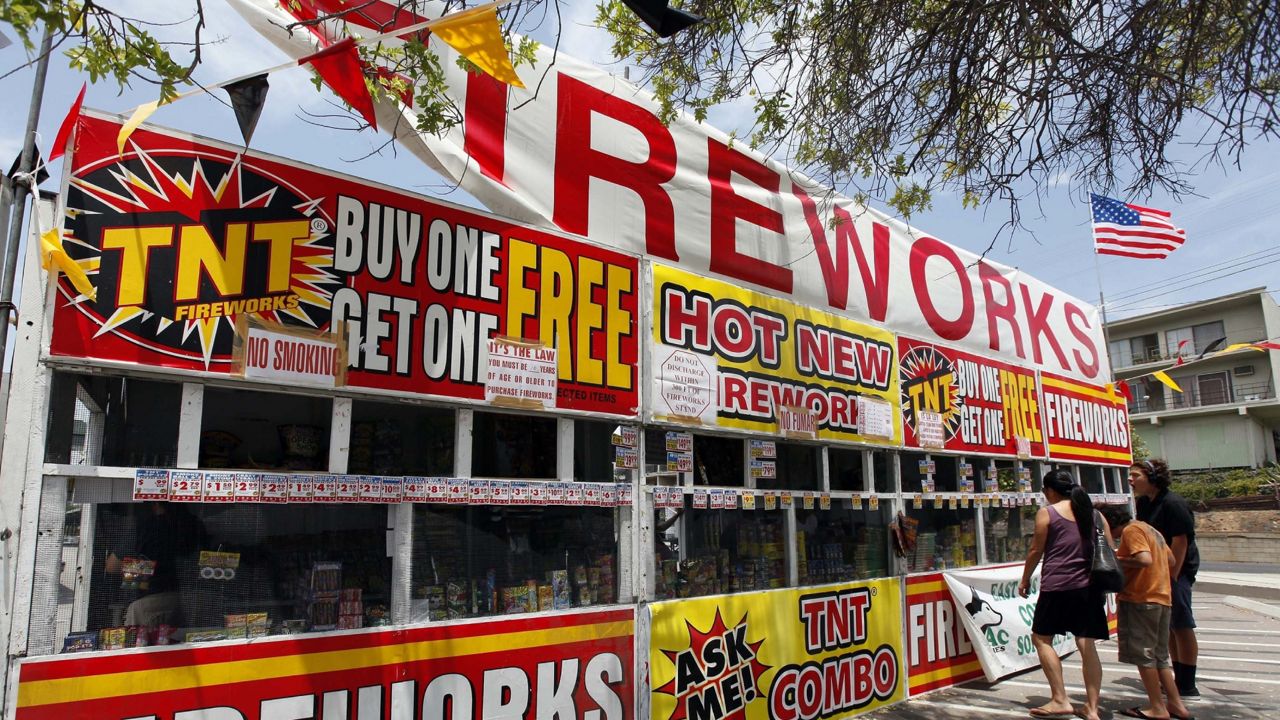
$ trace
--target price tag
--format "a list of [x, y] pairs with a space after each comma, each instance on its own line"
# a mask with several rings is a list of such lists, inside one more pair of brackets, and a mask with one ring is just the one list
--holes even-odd
[[279, 474], [261, 474], [260, 502], [276, 504], [287, 503], [289, 498], [289, 479], [287, 475]]
[[966, 496], [960, 497], [960, 507], [963, 509], [970, 509], [970, 497]]
[[[549, 498], [549, 487], [551, 483], [545, 482], [534, 482], [530, 484], [530, 503], [534, 505], [540, 506], [547, 505]], [[616, 489], [615, 491], [615, 503], [616, 501]]]
[[234, 480], [235, 485], [234, 494], [234, 498], [235, 502], [257, 502], [260, 500], [261, 488], [261, 475], [256, 473], [234, 473]]
[[746, 492], [740, 496], [743, 510], [756, 510], [756, 497], [754, 493]]
[[209, 503], [231, 503], [235, 501], [235, 474], [228, 472], [206, 472], [204, 476], [203, 491], [203, 501]]
[[473, 479], [468, 482], [467, 500], [468, 504], [475, 505], [488, 505], [492, 500], [492, 488], [490, 482], [486, 480], [477, 480]]
[[617, 507], [617, 490], [616, 486], [609, 484], [605, 484], [601, 491], [602, 505], [608, 507]]
[[583, 488], [580, 483], [569, 483], [565, 495], [565, 504], [572, 506], [580, 506], [584, 504]]
[[704, 509], [708, 508], [708, 504], [709, 494], [707, 490], [701, 489], [695, 489], [693, 496], [693, 508], [698, 509]]
[[861, 494], [855, 494], [851, 497], [850, 501], [852, 509], [859, 510], [863, 510], [863, 499]]
[[133, 501], [165, 500], [169, 498], [169, 483], [170, 475], [168, 470], [136, 469], [133, 490]]
[[719, 490], [709, 490], [710, 498], [710, 509], [723, 509], [724, 505], [723, 500], [723, 491]]
[[802, 505], [803, 509], [810, 510], [814, 509], [815, 505], [815, 494], [812, 492], [804, 492], [802, 500]]
[[176, 502], [200, 502], [203, 495], [203, 473], [195, 471], [175, 471], [170, 472], [169, 491], [168, 500]]
[[777, 509], [777, 494], [773, 492], [765, 492], [764, 497], [764, 509], [767, 511], [771, 511]]
[[819, 509], [824, 510], [831, 510], [831, 495], [828, 493], [821, 493], [819, 497]]
[[405, 502], [413, 503], [428, 502], [428, 482], [429, 478], [417, 476], [405, 476], [403, 485], [402, 500]]
[[665, 437], [667, 450], [682, 453], [692, 453], [693, 449], [693, 438], [691, 433], [675, 431], [667, 431]]
[[634, 502], [634, 486], [630, 483], [623, 483], [619, 485], [619, 504], [625, 506], [631, 506]]
[[932, 507], [936, 510], [943, 509], [945, 502], [941, 496], [936, 495], [932, 497]]
[[313, 477], [309, 475], [294, 475], [289, 477], [289, 486], [288, 497], [290, 503], [308, 503], [313, 502]]
[[873, 494], [868, 497], [868, 506], [869, 510], [874, 511], [879, 511], [879, 499], [878, 495]]
[[923, 508], [923, 496], [920, 494], [914, 494], [912, 500], [913, 508], [919, 509]]
[[789, 491], [784, 491], [780, 493], [780, 504], [783, 509], [789, 509], [793, 507], [793, 493]]
[[947, 498], [947, 510], [953, 510], [957, 509], [957, 498], [953, 496]]
[[397, 477], [382, 477], [382, 502], [386, 504], [393, 504], [401, 502], [403, 494], [404, 484], [403, 478]]
[[337, 486], [338, 482], [337, 476], [331, 475], [318, 475], [313, 477], [313, 488], [312, 497], [314, 502], [323, 503], [329, 503], [336, 502], [338, 497], [338, 490]]
[[935, 492], [935, 482], [933, 476], [926, 476], [922, 481], [922, 491], [925, 493], [931, 493]]
[[363, 476], [353, 475], [343, 475], [334, 477], [334, 496], [336, 501], [342, 503], [356, 503], [360, 501], [360, 484]]
[[630, 448], [636, 448], [638, 444], [638, 430], [635, 426], [623, 425], [611, 436], [612, 445]]

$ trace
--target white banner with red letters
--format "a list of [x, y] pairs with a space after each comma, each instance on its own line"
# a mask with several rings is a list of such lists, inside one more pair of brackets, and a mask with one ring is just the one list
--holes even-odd
[[[415, 109], [387, 99], [377, 106], [379, 125], [394, 129], [400, 144], [498, 214], [583, 235], [600, 244], [640, 253], [700, 274], [715, 274], [782, 295], [796, 303], [833, 312], [919, 338], [1098, 384], [1110, 376], [1098, 310], [1020, 271], [982, 259], [840, 195], [830, 195], [805, 178], [684, 114], [665, 125], [651, 96], [623, 80], [547, 47], [538, 49], [533, 65], [517, 68], [529, 88], [517, 89], [459, 67], [455, 52], [434, 41], [449, 93], [464, 117], [461, 124], [441, 136], [416, 132]], [[349, 7], [331, 0], [230, 0], [252, 26], [293, 58], [303, 57], [349, 32], [366, 37], [425, 19], [384, 0], [351, 4], [346, 23], [299, 24], [299, 20], [341, 12]]]

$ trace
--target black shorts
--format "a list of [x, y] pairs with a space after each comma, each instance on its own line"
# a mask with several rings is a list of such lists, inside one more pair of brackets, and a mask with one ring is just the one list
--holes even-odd
[[1192, 607], [1192, 589], [1193, 581], [1184, 575], [1176, 579], [1172, 584], [1172, 596], [1171, 629], [1193, 629], [1197, 627], [1194, 618]]
[[1080, 588], [1055, 591], [1041, 591], [1036, 604], [1032, 627], [1033, 633], [1044, 636], [1060, 635], [1069, 633], [1078, 637], [1105, 640], [1110, 639], [1104, 601], [1104, 594], [1091, 588]]

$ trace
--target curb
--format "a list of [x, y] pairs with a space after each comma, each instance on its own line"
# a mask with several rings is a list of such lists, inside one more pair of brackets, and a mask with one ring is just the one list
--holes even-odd
[[1251, 598], [1261, 600], [1267, 600], [1280, 601], [1280, 587], [1250, 586], [1225, 582], [1199, 581], [1193, 585], [1193, 592], [1213, 593], [1238, 598]]
[[1222, 601], [1226, 604], [1236, 608], [1268, 616], [1274, 618], [1280, 619], [1280, 607], [1277, 607], [1253, 600], [1236, 596], [1225, 596]]

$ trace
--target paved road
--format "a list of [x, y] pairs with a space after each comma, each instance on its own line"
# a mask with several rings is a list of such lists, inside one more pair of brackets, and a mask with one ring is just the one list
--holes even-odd
[[[1224, 602], [1223, 596], [1200, 593], [1194, 600], [1200, 639], [1199, 685], [1203, 697], [1187, 704], [1197, 720], [1280, 720], [1280, 619], [1234, 607]], [[1029, 718], [1026, 709], [1048, 701], [1048, 691], [1038, 668], [993, 685], [975, 683], [942, 691], [864, 716], [878, 720], [999, 720], [1005, 718]], [[1123, 719], [1118, 710], [1145, 703], [1145, 694], [1134, 667], [1117, 663], [1115, 642], [1099, 643], [1104, 670], [1101, 717]], [[1064, 659], [1070, 696], [1077, 703], [1083, 699], [1079, 662], [1073, 654]]]

